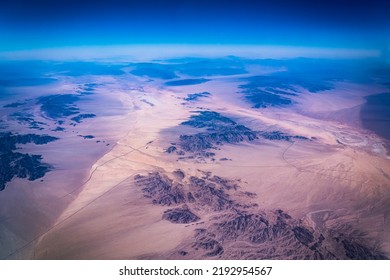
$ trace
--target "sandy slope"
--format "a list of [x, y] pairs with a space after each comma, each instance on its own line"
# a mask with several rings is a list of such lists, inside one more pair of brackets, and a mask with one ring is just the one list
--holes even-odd
[[[99, 116], [86, 122], [73, 126], [66, 123], [62, 125], [66, 131], [52, 131], [59, 125], [54, 122], [43, 117], [39, 107], [33, 99], [30, 109], [34, 114], [34, 120], [46, 122], [45, 130], [37, 132], [61, 138], [59, 140], [45, 145], [39, 145], [27, 144], [20, 147], [22, 152], [42, 155], [44, 162], [50, 163], [55, 169], [46, 174], [44, 178], [34, 181], [15, 179], [10, 182], [0, 196], [0, 230], [2, 238], [0, 240], [0, 258], [17, 258], [28, 259], [33, 257], [34, 251], [34, 245], [42, 234], [55, 224], [58, 218], [84, 187], [84, 183], [88, 180], [91, 165], [98, 159], [111, 150], [116, 141], [126, 135], [128, 129], [121, 124], [128, 122], [127, 116], [122, 113], [132, 109], [131, 104], [121, 102], [127, 94], [116, 90], [115, 95], [110, 96], [108, 91], [94, 95], [94, 100], [88, 100], [82, 104], [87, 111], [89, 107], [97, 108], [95, 102], [106, 105]], [[37, 97], [37, 93], [52, 94], [58, 91], [72, 90], [72, 81], [68, 81], [67, 87], [57, 84], [49, 88], [43, 87], [30, 88], [31, 95], [24, 95], [24, 98]], [[38, 133], [32, 129], [28, 130], [25, 126], [7, 118], [10, 131], [22, 133]], [[92, 134], [97, 138], [91, 139], [84, 139], [78, 135]]]

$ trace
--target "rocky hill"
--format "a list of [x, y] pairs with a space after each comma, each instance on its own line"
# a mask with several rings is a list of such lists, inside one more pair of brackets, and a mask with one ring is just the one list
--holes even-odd
[[[385, 257], [374, 249], [364, 244], [364, 240], [360, 240], [355, 236], [335, 228], [323, 231], [313, 228], [304, 221], [296, 219], [281, 209], [270, 210], [263, 209], [251, 201], [255, 194], [242, 192], [238, 180], [232, 180], [213, 175], [209, 172], [201, 172], [202, 176], [189, 176], [180, 169], [171, 174], [156, 172], [135, 176], [135, 183], [151, 203], [166, 206], [167, 210], [162, 214], [162, 218], [172, 223], [195, 226], [193, 238], [185, 241], [164, 258], [182, 258], [197, 259], [201, 258], [242, 259], [384, 259]], [[179, 173], [179, 179], [175, 179]]]

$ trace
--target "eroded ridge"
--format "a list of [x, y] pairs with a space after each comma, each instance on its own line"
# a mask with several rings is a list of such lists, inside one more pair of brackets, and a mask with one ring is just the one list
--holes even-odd
[[381, 253], [365, 244], [350, 233], [344, 232], [335, 228], [323, 230], [313, 228], [303, 220], [297, 219], [280, 209], [261, 209], [258, 204], [251, 202], [256, 194], [242, 191], [238, 180], [232, 180], [214, 175], [210, 172], [198, 171], [202, 176], [189, 176], [181, 170], [177, 170], [172, 173], [152, 172], [145, 175], [135, 175], [135, 183], [151, 203], [168, 207], [162, 215], [163, 219], [175, 224], [184, 224], [195, 227], [193, 237], [184, 241], [176, 248], [163, 257], [168, 258], [180, 258], [197, 259], [201, 258], [242, 259], [386, 259]]
[[210, 150], [217, 150], [222, 146], [226, 144], [235, 144], [243, 142], [249, 142], [260, 139], [273, 140], [291, 141], [294, 139], [309, 140], [307, 137], [299, 135], [290, 135], [281, 131], [261, 131], [253, 130], [217, 112], [211, 111], [197, 111], [195, 115], [193, 115], [186, 121], [181, 123], [181, 125], [191, 127], [199, 130], [200, 132], [192, 134], [183, 134], [179, 136], [178, 143], [174, 143], [166, 149], [166, 153], [175, 153], [178, 155], [183, 156], [187, 153], [193, 154], [189, 158], [199, 157], [200, 158], [213, 158], [216, 154]]

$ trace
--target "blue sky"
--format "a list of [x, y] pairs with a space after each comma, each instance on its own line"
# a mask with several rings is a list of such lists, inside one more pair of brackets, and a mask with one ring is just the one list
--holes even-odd
[[31, 1], [13, 0], [0, 3], [0, 51], [70, 46], [99, 46], [141, 44], [201, 44], [224, 45], [267, 45], [336, 48], [380, 49], [388, 48], [390, 41], [390, 1], [365, 0], [313, 1], [297, 0], [293, 1], [279, 0], [258, 1], [252, 0], [228, 1], [195, 0], [137, 1], [111, 0], [57, 1], [39, 0]]

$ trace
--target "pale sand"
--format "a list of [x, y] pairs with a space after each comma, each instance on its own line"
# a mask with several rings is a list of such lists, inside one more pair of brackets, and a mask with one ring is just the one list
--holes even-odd
[[[84, 102], [79, 106], [90, 106], [95, 107], [105, 103], [104, 112], [97, 117], [81, 123], [75, 127], [63, 124], [67, 132], [51, 132], [57, 125], [53, 123], [44, 131], [39, 132], [59, 137], [60, 140], [44, 145], [37, 145], [29, 144], [20, 146], [23, 152], [43, 155], [43, 161], [53, 165], [54, 170], [46, 174], [42, 180], [31, 181], [16, 179], [10, 182], [0, 196], [0, 230], [2, 238], [0, 240], [0, 258], [32, 258], [34, 245], [41, 235], [54, 225], [58, 218], [83, 188], [89, 176], [91, 165], [114, 147], [115, 142], [126, 136], [128, 129], [125, 124], [130, 121], [124, 113], [134, 109], [131, 104], [123, 102], [128, 94], [124, 92], [117, 91], [113, 93], [103, 92], [95, 95], [93, 100], [99, 104], [93, 104], [89, 101]], [[38, 91], [43, 90], [39, 93], [51, 94], [65, 90], [70, 90], [74, 87], [70, 81], [66, 86], [35, 88], [30, 90]], [[32, 129], [28, 131], [25, 126], [9, 120], [7, 122], [12, 132], [29, 133], [38, 133]], [[38, 107], [33, 108], [36, 121], [47, 121], [42, 117]], [[92, 134], [97, 138], [87, 140], [76, 135], [85, 135]], [[31, 96], [24, 96], [24, 98], [35, 96], [33, 91]], [[96, 143], [99, 139], [100, 143]]]
[[[349, 224], [380, 244], [386, 255], [390, 257], [390, 209], [390, 163], [381, 149], [381, 139], [357, 126], [357, 122], [348, 119], [354, 117], [345, 111], [361, 104], [362, 98], [353, 86], [345, 85], [341, 96], [333, 92], [304, 95], [301, 105], [288, 110], [273, 108], [260, 111], [252, 109], [236, 94], [232, 94], [236, 89], [236, 82], [228, 83], [224, 80], [200, 85], [174, 88], [174, 92], [151, 86], [143, 92], [134, 91], [127, 101], [136, 109], [121, 120], [120, 125], [128, 127], [128, 133], [119, 140], [114, 148], [98, 160], [91, 169], [90, 178], [76, 198], [61, 214], [52, 228], [40, 238], [34, 252], [34, 258], [55, 259], [59, 258], [80, 259], [123, 259], [152, 258], [174, 249], [180, 242], [193, 235], [193, 228], [160, 220], [162, 213], [167, 208], [153, 205], [131, 181], [134, 175], [151, 171], [171, 172], [178, 168], [190, 175], [196, 175], [198, 169], [211, 171], [217, 175], [241, 180], [242, 190], [256, 193], [260, 209], [283, 209], [299, 219], [305, 219], [315, 227], [324, 228], [333, 227], [339, 229]], [[170, 142], [175, 142], [179, 136], [174, 128], [199, 107], [208, 108], [236, 118], [253, 129], [283, 130], [291, 134], [317, 138], [312, 141], [298, 141], [294, 143], [262, 140], [234, 145], [226, 145], [216, 152], [216, 158], [229, 158], [233, 161], [208, 161], [201, 163], [191, 160], [176, 161], [177, 156], [164, 153]], [[195, 103], [181, 104], [186, 93], [212, 91], [213, 97]], [[346, 97], [352, 94], [359, 95], [352, 101]], [[330, 117], [338, 114], [337, 119]]]
[[[155, 146], [159, 136], [158, 132], [163, 128], [167, 128], [181, 122], [179, 117], [180, 111], [176, 107], [180, 101], [169, 95], [172, 93], [165, 93], [164, 98], [159, 101], [148, 98], [155, 106], [136, 102], [140, 109], [129, 113], [127, 125], [130, 129], [125, 137], [121, 139], [113, 149], [95, 163], [91, 170], [89, 182], [83, 186], [83, 190], [61, 215], [51, 231], [46, 235], [50, 236], [51, 232], [60, 232], [69, 224], [74, 225], [75, 218], [85, 222], [76, 222], [77, 226], [84, 225], [87, 220], [91, 225], [91, 230], [100, 232], [99, 227], [108, 224], [100, 219], [106, 214], [114, 214], [115, 218], [111, 217], [105, 217], [111, 221], [115, 220], [116, 225], [127, 224], [127, 233], [113, 238], [114, 245], [108, 249], [109, 245], [103, 249], [104, 255], [94, 256], [93, 254], [85, 256], [85, 258], [97, 258], [101, 256], [105, 258], [132, 258], [149, 253], [148, 249], [154, 252], [161, 252], [170, 247], [170, 242], [161, 238], [161, 233], [167, 232], [177, 246], [180, 241], [178, 231], [190, 231], [182, 225], [176, 225], [172, 230], [172, 225], [165, 221], [161, 221], [161, 211], [156, 207], [150, 207], [146, 200], [134, 199], [133, 193], [127, 194], [131, 188], [131, 179], [134, 175], [144, 171], [159, 169], [167, 169], [174, 170], [175, 166], [159, 159], [164, 151], [160, 148]], [[108, 199], [106, 203], [116, 207], [123, 207], [124, 214], [120, 215], [121, 218], [115, 216], [117, 211], [109, 206], [102, 206], [100, 202], [112, 194], [114, 197], [127, 198], [131, 199], [124, 206], [116, 203], [117, 199]], [[151, 240], [146, 247], [142, 242], [137, 242], [137, 238], [141, 239], [145, 235], [156, 238], [159, 242]], [[98, 215], [94, 223], [88, 211], [93, 212], [100, 208], [103, 215]], [[132, 248], [124, 254], [116, 254], [123, 246], [122, 241]], [[42, 256], [52, 258], [54, 253], [46, 249]], [[68, 240], [72, 240], [78, 229], [73, 228]], [[147, 213], [156, 213], [149, 215], [136, 215], [139, 211]], [[183, 121], [189, 113], [182, 109]], [[75, 255], [63, 253], [65, 258], [71, 258]], [[59, 240], [55, 239], [53, 246], [57, 246]], [[137, 224], [137, 216], [139, 216], [141, 224]], [[40, 250], [36, 250], [36, 256], [40, 256]], [[140, 193], [135, 192], [135, 196], [139, 197]], [[134, 220], [128, 221], [129, 217], [133, 217]], [[48, 242], [46, 236], [42, 241]], [[88, 234], [86, 238], [92, 238]], [[164, 94], [162, 91], [157, 94]], [[123, 230], [118, 226], [119, 231]]]

